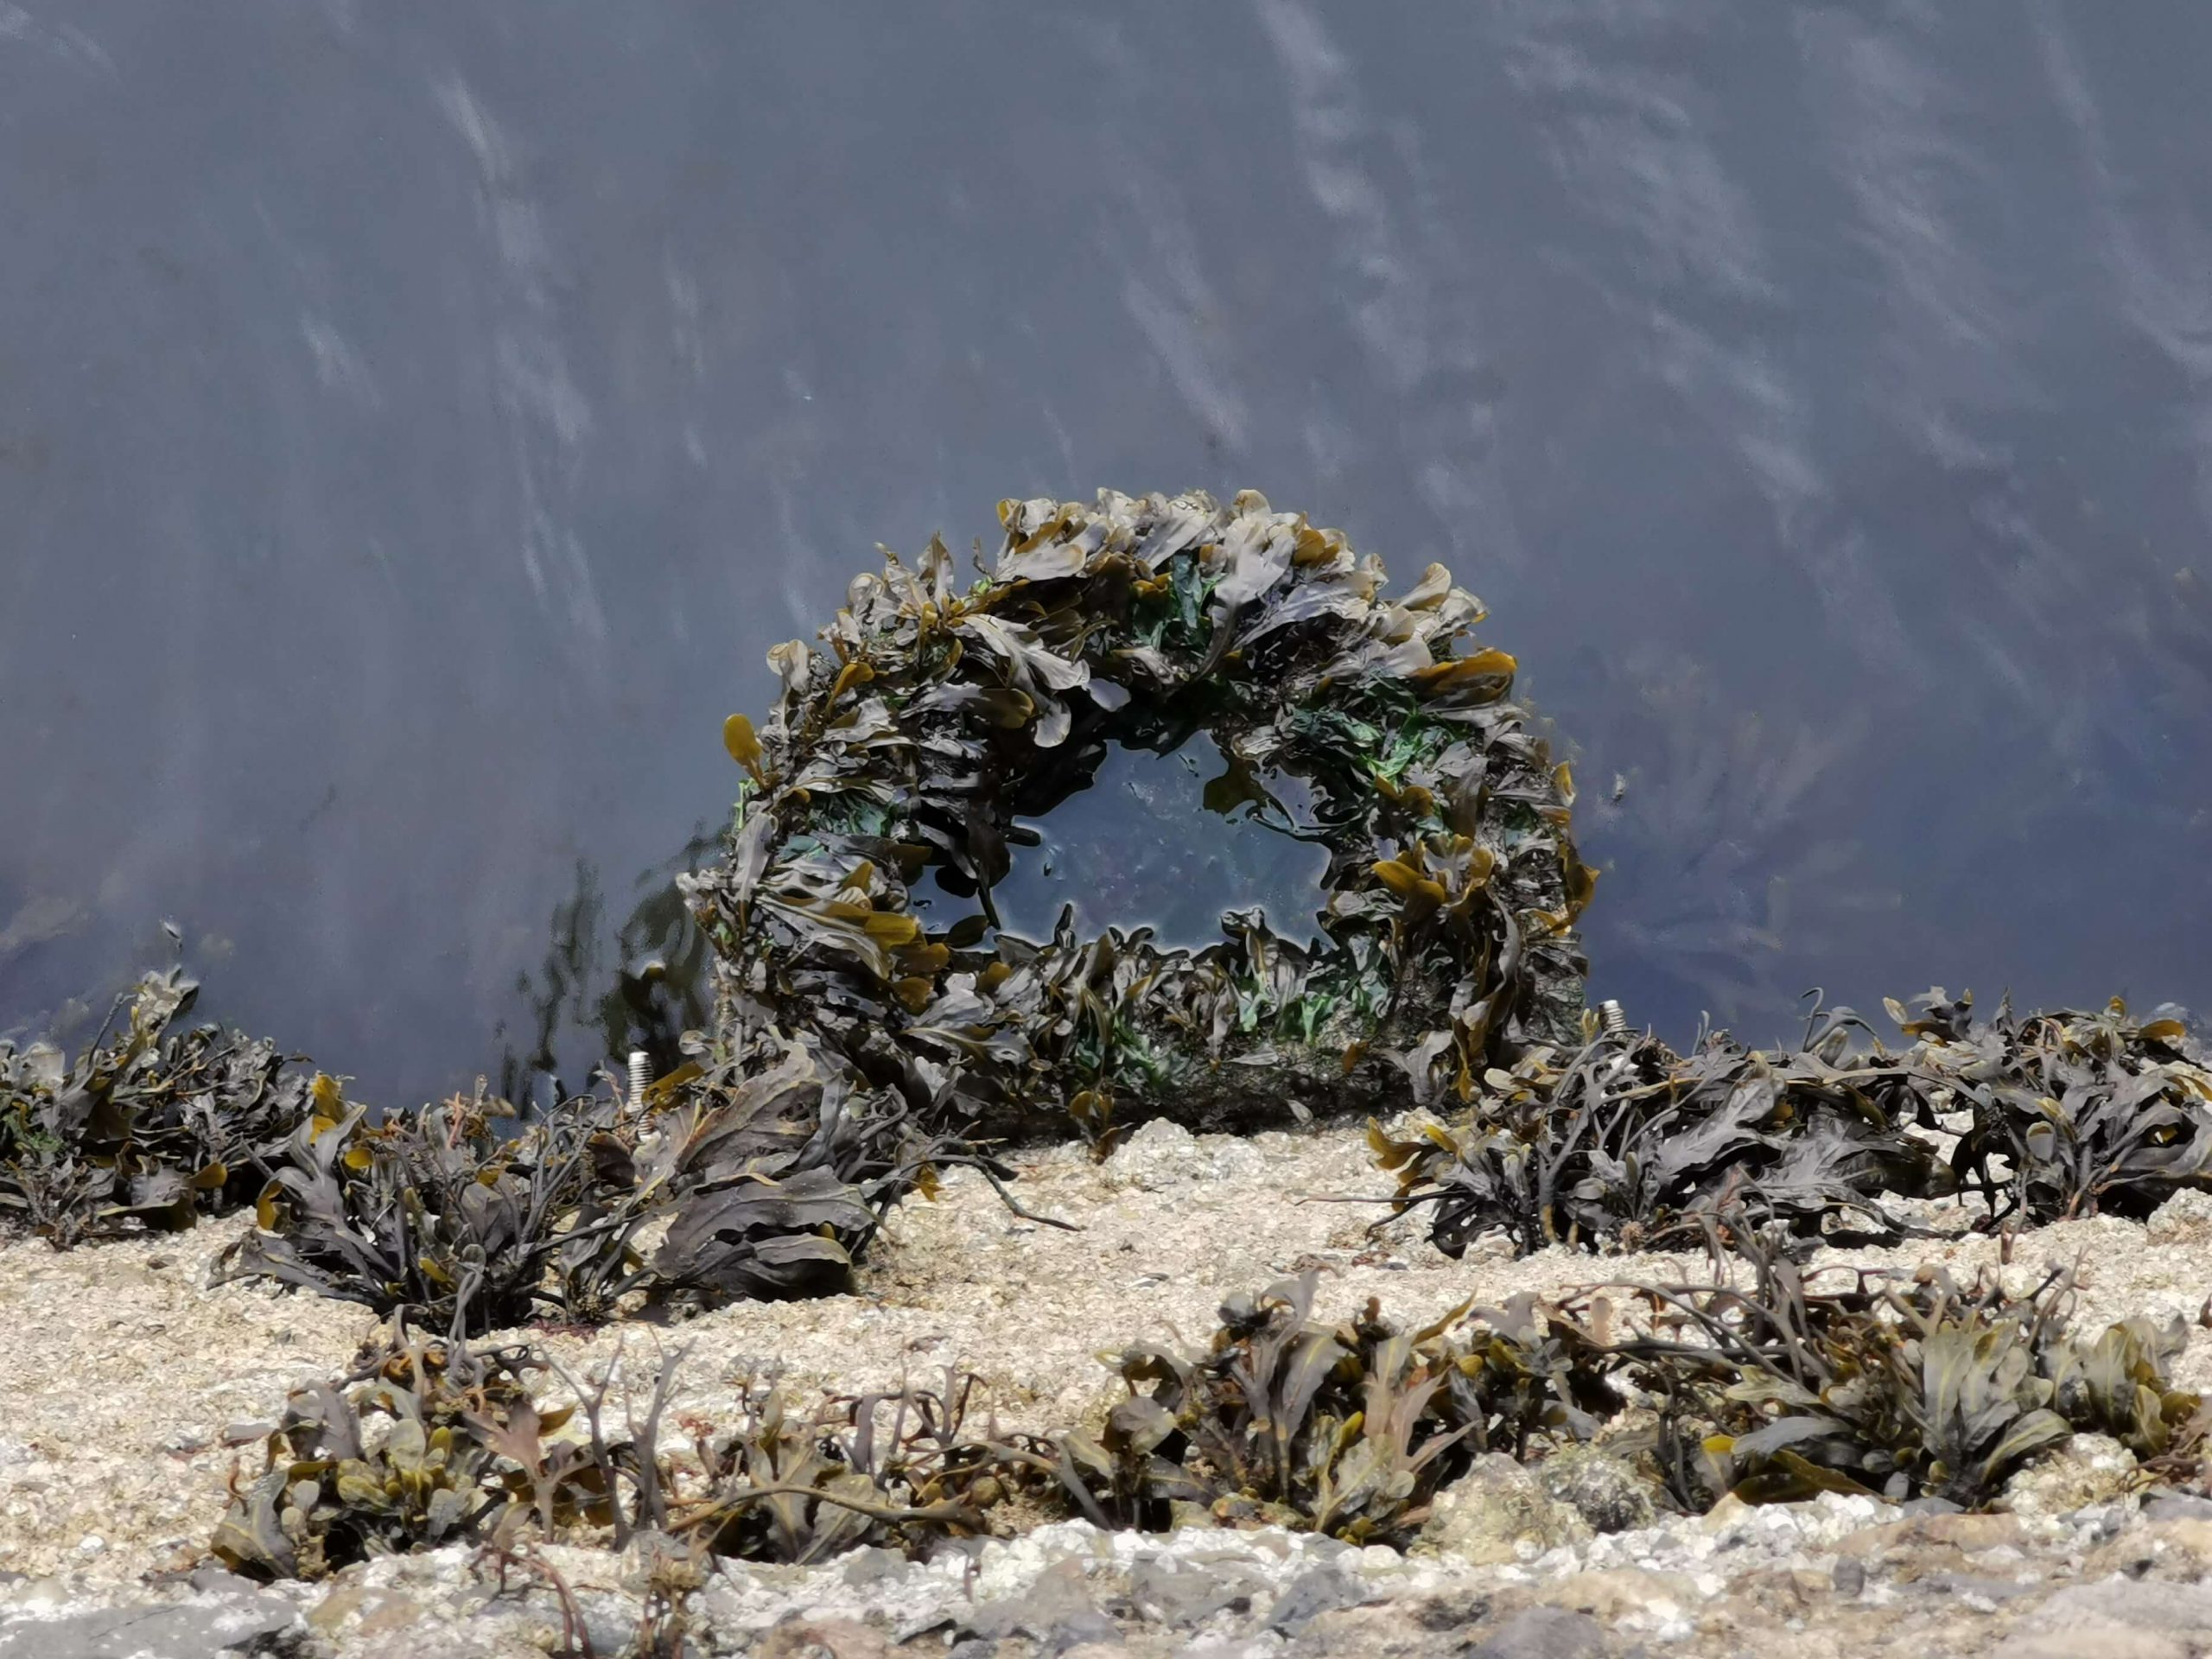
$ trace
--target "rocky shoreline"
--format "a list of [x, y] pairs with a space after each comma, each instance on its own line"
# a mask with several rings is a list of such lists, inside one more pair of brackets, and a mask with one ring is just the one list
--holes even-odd
[[[203, 1562], [232, 1474], [259, 1472], [258, 1434], [293, 1388], [341, 1371], [378, 1322], [359, 1307], [250, 1286], [206, 1287], [207, 1263], [246, 1224], [237, 1217], [180, 1236], [129, 1240], [59, 1254], [29, 1240], [1, 1245], [0, 1541], [0, 1657], [264, 1653], [323, 1658], [620, 1652], [654, 1629], [667, 1652], [926, 1656], [1460, 1654], [1550, 1659], [1883, 1652], [2184, 1659], [2212, 1644], [2212, 1500], [2146, 1489], [2124, 1451], [2085, 1435], [2015, 1479], [2005, 1514], [1970, 1516], [1855, 1497], [1658, 1517], [1609, 1479], [1603, 1454], [1535, 1469], [1486, 1459], [1409, 1553], [1264, 1529], [1107, 1534], [1067, 1521], [940, 1548], [925, 1563], [871, 1550], [817, 1567], [697, 1566], [645, 1538], [628, 1551], [551, 1547], [505, 1561], [466, 1548], [368, 1561], [316, 1583], [251, 1586]], [[734, 1306], [677, 1325], [526, 1332], [582, 1376], [649, 1375], [645, 1355], [689, 1349], [671, 1412], [712, 1429], [741, 1380], [778, 1370], [793, 1388], [857, 1389], [974, 1370], [983, 1405], [1010, 1430], [1093, 1419], [1119, 1388], [1096, 1353], [1134, 1340], [1199, 1341], [1223, 1296], [1303, 1269], [1320, 1274], [1319, 1309], [1336, 1316], [1376, 1295], [1402, 1319], [1599, 1281], [1675, 1277], [1702, 1266], [1675, 1256], [1471, 1254], [1453, 1262], [1358, 1200], [1385, 1190], [1354, 1130], [1198, 1137], [1157, 1124], [1096, 1166], [1074, 1147], [1023, 1155], [1023, 1203], [1080, 1227], [1069, 1233], [1020, 1220], [964, 1173], [897, 1212], [850, 1297]], [[2137, 1313], [2193, 1320], [2212, 1284], [2212, 1206], [2184, 1198], [2144, 1225], [2107, 1219], [2061, 1224], [2001, 1244], [1986, 1236], [1827, 1258], [1892, 1266], [1927, 1260], [2029, 1286], [2051, 1261], [2078, 1268], [2084, 1326]], [[2193, 1325], [2177, 1380], [2200, 1389], [2212, 1373], [2212, 1333]]]
[[1716, 1659], [1904, 1652], [2024, 1659], [2188, 1659], [2212, 1638], [2212, 1501], [2186, 1496], [2110, 1497], [2059, 1515], [1958, 1515], [1836, 1497], [1754, 1510], [1729, 1501], [1709, 1515], [1543, 1548], [1542, 1528], [1505, 1491], [1491, 1516], [1519, 1517], [1435, 1551], [1360, 1548], [1277, 1529], [1103, 1534], [1079, 1521], [940, 1551], [925, 1563], [869, 1548], [813, 1568], [721, 1563], [703, 1574], [645, 1538], [624, 1553], [550, 1547], [506, 1572], [465, 1547], [365, 1562], [321, 1584], [258, 1586], [209, 1568], [151, 1587], [25, 1579], [0, 1587], [0, 1659], [174, 1659], [230, 1653], [391, 1659], [505, 1659], [569, 1651], [613, 1656], [654, 1635], [700, 1654], [747, 1653], [784, 1659], [885, 1659], [899, 1653], [963, 1659], [1310, 1656], [1480, 1655], [1480, 1659], [1622, 1659], [1660, 1651]]

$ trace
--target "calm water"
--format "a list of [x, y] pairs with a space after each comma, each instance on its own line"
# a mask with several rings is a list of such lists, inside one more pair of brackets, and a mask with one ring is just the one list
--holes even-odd
[[[2038, 1001], [2212, 996], [2212, 10], [2187, 0], [2102, 5], [1569, 3], [732, 7], [13, 0], [0, 13], [0, 1027], [39, 1024], [167, 951], [172, 919], [217, 1008], [356, 1075], [372, 1099], [416, 1098], [543, 1044], [580, 1079], [615, 968], [669, 944], [665, 912], [626, 918], [731, 793], [721, 717], [766, 702], [766, 647], [816, 627], [874, 547], [987, 534], [1001, 495], [1250, 486], [1343, 528], [1407, 576], [1442, 557], [1491, 605], [1488, 632], [1578, 754], [1586, 849], [1607, 871], [1586, 928], [1598, 990], [1681, 1037], [1704, 1011], [1771, 1038], [1808, 984], [1862, 1006], [1937, 982]], [[1046, 917], [1073, 883], [1090, 919], [1184, 917], [1194, 880], [1268, 898], [1249, 836], [1178, 851], [1172, 760], [1119, 773], [1055, 817], [1023, 894]]]

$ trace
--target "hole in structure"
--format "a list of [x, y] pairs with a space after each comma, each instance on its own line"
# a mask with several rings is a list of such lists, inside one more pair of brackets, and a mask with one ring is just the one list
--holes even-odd
[[[1272, 929], [1290, 940], [1316, 940], [1329, 853], [1318, 841], [1300, 838], [1311, 818], [1311, 791], [1297, 778], [1235, 768], [1203, 732], [1167, 753], [1111, 745], [1090, 774], [1039, 817], [1016, 811], [1016, 833], [1035, 843], [1014, 848], [1011, 874], [992, 893], [1004, 932], [1038, 942], [1050, 939], [1063, 906], [1072, 904], [1078, 936], [1093, 938], [1109, 926], [1150, 926], [1162, 946], [1198, 949], [1220, 941], [1224, 912], [1260, 908]], [[975, 899], [951, 901], [972, 911]]]

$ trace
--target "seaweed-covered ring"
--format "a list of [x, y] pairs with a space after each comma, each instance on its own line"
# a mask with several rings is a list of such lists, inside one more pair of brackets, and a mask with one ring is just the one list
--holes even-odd
[[[1207, 1128], [1279, 1121], [1290, 1110], [1373, 1110], [1402, 1094], [1468, 1096], [1485, 1066], [1534, 1044], [1577, 1039], [1585, 969], [1573, 925], [1593, 884], [1569, 836], [1570, 780], [1510, 700], [1515, 659], [1467, 637], [1483, 609], [1440, 565], [1393, 597], [1380, 562], [1247, 491], [1225, 509], [1205, 493], [1137, 498], [1103, 491], [1094, 506], [1040, 499], [1001, 504], [1005, 541], [987, 574], [963, 585], [941, 540], [909, 567], [887, 552], [883, 573], [856, 577], [819, 651], [793, 640], [768, 653], [783, 691], [763, 728], [733, 715], [724, 736], [747, 773], [724, 861], [690, 881], [693, 907], [715, 948], [724, 1031], [798, 1041], [901, 1097], [917, 1122], [988, 1134], [1033, 1134], [1074, 1118], [1090, 1135], [1159, 1113]], [[1112, 743], [1166, 752], [1202, 730], [1251, 786], [1296, 778], [1313, 804], [1298, 833], [1328, 849], [1319, 938], [1306, 945], [1277, 935], [1256, 912], [1225, 912], [1221, 941], [1198, 950], [1160, 948], [1143, 928], [1032, 943], [995, 930], [990, 892], [1010, 871], [1009, 830], [1087, 785]], [[977, 912], [947, 927], [916, 906], [912, 885], [933, 869], [938, 887], [975, 897]]]

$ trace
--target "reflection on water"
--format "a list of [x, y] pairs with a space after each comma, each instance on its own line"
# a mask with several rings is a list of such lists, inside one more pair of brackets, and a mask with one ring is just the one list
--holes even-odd
[[510, 1101], [543, 1109], [567, 1094], [600, 1086], [596, 1072], [609, 1064], [619, 1079], [627, 1054], [643, 1049], [651, 1057], [656, 1076], [676, 1069], [683, 1033], [709, 1027], [712, 1005], [709, 948], [677, 885], [677, 876], [696, 871], [721, 850], [719, 836], [696, 831], [680, 855], [642, 873], [632, 884], [639, 895], [610, 938], [607, 907], [591, 865], [577, 865], [574, 892], [553, 911], [544, 955], [537, 966], [519, 975], [514, 989], [529, 1011], [528, 1039], [514, 1037], [503, 1024], [493, 1034], [504, 1043], [497, 1092]]
[[[1014, 850], [1013, 874], [992, 893], [1003, 931], [1035, 941], [1049, 940], [1064, 906], [1072, 906], [1077, 934], [1092, 938], [1108, 926], [1150, 926], [1160, 944], [1197, 950], [1221, 941], [1220, 916], [1228, 909], [1261, 909], [1277, 931], [1291, 940], [1313, 940], [1328, 855], [1325, 847], [1292, 836], [1306, 791], [1300, 781], [1271, 775], [1259, 781], [1269, 800], [1228, 786], [1230, 767], [1211, 739], [1201, 732], [1166, 755], [1115, 745], [1089, 785], [1041, 818], [1016, 820], [1035, 840]], [[947, 898], [938, 902], [957, 914], [973, 909], [972, 900]]]
[[1847, 711], [1831, 728], [1781, 723], [1725, 702], [1707, 675], [1693, 666], [1632, 659], [1618, 680], [1621, 703], [1590, 756], [1575, 817], [1586, 855], [1605, 858], [1610, 872], [1600, 891], [1605, 950], [1599, 987], [1641, 982], [1676, 987], [1720, 1024], [1770, 1015], [1814, 985], [1859, 931], [1905, 926], [1902, 874], [1877, 868], [1859, 837], [1848, 760], [1866, 741], [1866, 716]]
[[[130, 7], [15, 0], [0, 30], [0, 203], [14, 237], [0, 270], [0, 1029], [41, 1023], [175, 954], [158, 924], [175, 921], [211, 1013], [310, 1049], [378, 1101], [442, 1094], [502, 1052], [578, 1083], [604, 1050], [687, 1018], [613, 976], [678, 939], [624, 884], [728, 803], [721, 718], [767, 702], [766, 649], [820, 625], [875, 546], [988, 535], [1000, 496], [1251, 486], [1343, 529], [1407, 580], [1440, 558], [1492, 607], [1487, 630], [1578, 758], [1585, 851], [1607, 872], [1584, 924], [1595, 989], [1683, 1039], [1706, 1008], [1759, 1040], [1784, 1033], [1804, 986], [1863, 1007], [1935, 981], [2038, 1003], [2212, 997], [2212, 175], [2211, 7], [1794, 3], [1114, 6], [1066, 0], [939, 7]], [[1039, 928], [1063, 889], [1103, 916], [1122, 907], [1084, 884], [1154, 870], [1170, 928], [1203, 938], [1243, 855], [1190, 847], [1105, 784], [1056, 815], [1007, 898]], [[1087, 828], [1101, 801], [1127, 802], [1128, 829]]]

